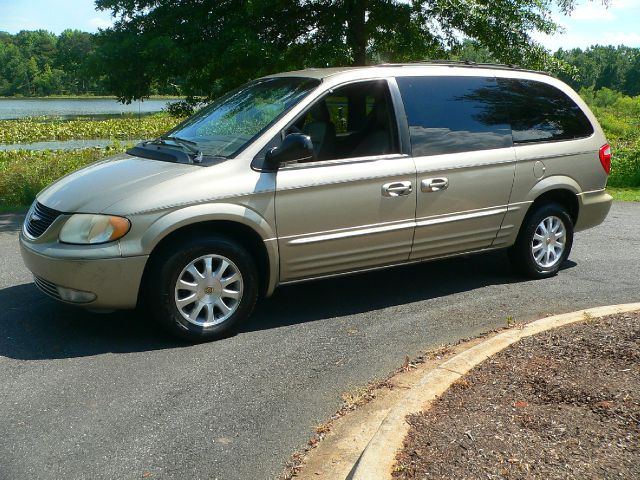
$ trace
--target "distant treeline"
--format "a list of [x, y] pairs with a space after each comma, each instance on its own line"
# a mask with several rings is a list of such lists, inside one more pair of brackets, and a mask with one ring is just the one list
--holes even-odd
[[[598, 90], [605, 88], [630, 96], [640, 95], [640, 48], [604, 46], [595, 45], [584, 50], [578, 48], [567, 50], [560, 49], [553, 55], [558, 59], [572, 66], [572, 75], [563, 74], [559, 75], [562, 80], [570, 84], [575, 90], [588, 89]], [[473, 41], [465, 41], [459, 54], [455, 56], [456, 59], [490, 63], [494, 61], [490, 52]]]
[[[102, 73], [97, 65], [96, 59], [99, 54], [97, 48], [96, 35], [76, 30], [66, 30], [57, 36], [44, 30], [22, 31], [14, 35], [0, 31], [0, 96], [37, 96], [60, 95], [109, 95], [113, 93], [105, 87]], [[151, 92], [161, 94], [176, 94], [175, 88], [168, 92]]]
[[101, 88], [100, 82], [90, 68], [91, 58], [95, 51], [94, 35], [76, 30], [67, 30], [58, 36], [43, 30], [36, 31], [22, 31], [14, 35], [0, 31], [0, 95], [5, 96], [21, 95], [28, 96], [43, 96], [57, 94], [109, 94]]
[[575, 67], [577, 75], [573, 78], [561, 75], [562, 79], [568, 83], [577, 90], [584, 88], [591, 88], [597, 90], [605, 88], [611, 89], [629, 96], [635, 96], [640, 95], [640, 48], [633, 48], [622, 46], [615, 47], [609, 46], [595, 46], [584, 50], [579, 49], [565, 50], [560, 49], [555, 55], [558, 59], [562, 60]]
[[[98, 61], [101, 53], [96, 40], [97, 35], [75, 30], [66, 30], [57, 36], [44, 30], [22, 31], [14, 35], [0, 31], [0, 96], [95, 95], [109, 95], [115, 93], [108, 90], [104, 79], [104, 62]], [[562, 75], [562, 79], [566, 81], [577, 90], [588, 88], [597, 90], [606, 88], [632, 96], [640, 95], [640, 48], [604, 46], [595, 46], [585, 49], [559, 50], [553, 55], [574, 67], [573, 76]], [[488, 63], [493, 59], [487, 50], [468, 40], [458, 54], [451, 57]], [[180, 94], [181, 79], [176, 79], [167, 86], [151, 89], [153, 94]], [[130, 72], [133, 78], [136, 72]]]

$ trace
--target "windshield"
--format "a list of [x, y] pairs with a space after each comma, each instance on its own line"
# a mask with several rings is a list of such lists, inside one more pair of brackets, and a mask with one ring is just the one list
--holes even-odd
[[277, 77], [249, 83], [215, 101], [171, 130], [167, 135], [193, 142], [204, 155], [229, 157], [239, 151], [283, 113], [302, 99], [302, 98], [321, 83], [317, 79], [289, 77]]

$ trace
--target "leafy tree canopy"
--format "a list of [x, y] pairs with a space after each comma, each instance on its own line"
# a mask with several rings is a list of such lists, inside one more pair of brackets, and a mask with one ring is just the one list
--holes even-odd
[[179, 94], [214, 96], [250, 78], [280, 70], [337, 65], [363, 65], [369, 63], [411, 61], [459, 55], [465, 38], [474, 40], [499, 62], [558, 72], [566, 69], [566, 64], [549, 54], [531, 35], [537, 32], [552, 34], [559, 31], [550, 14], [554, 5], [569, 13], [579, 0], [96, 0], [97, 8], [112, 11], [117, 20], [113, 28], [99, 34], [95, 68], [104, 74], [109, 88], [126, 101], [146, 96], [154, 86], [173, 85]]
[[66, 30], [58, 36], [43, 30], [23, 31], [13, 35], [0, 31], [0, 96], [23, 95], [29, 96], [68, 93], [72, 94], [85, 93], [99, 93], [99, 87], [89, 71], [87, 60], [94, 48], [92, 34], [75, 30]]

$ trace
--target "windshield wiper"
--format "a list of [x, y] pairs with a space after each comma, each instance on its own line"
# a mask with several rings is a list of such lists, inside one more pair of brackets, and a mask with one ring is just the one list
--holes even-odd
[[163, 136], [149, 143], [157, 143], [166, 144], [166, 140], [171, 141], [183, 147], [188, 150], [194, 155], [193, 159], [194, 163], [201, 163], [203, 159], [203, 153], [196, 147], [197, 143], [192, 141], [175, 136]]

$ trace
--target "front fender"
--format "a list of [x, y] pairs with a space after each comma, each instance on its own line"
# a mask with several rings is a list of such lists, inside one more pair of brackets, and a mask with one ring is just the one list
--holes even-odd
[[221, 203], [209, 203], [189, 206], [169, 212], [152, 220], [146, 227], [144, 232], [134, 244], [123, 242], [121, 246], [123, 256], [136, 255], [142, 253], [149, 255], [159, 243], [170, 234], [184, 227], [210, 221], [228, 221], [238, 223], [247, 226], [257, 233], [263, 240], [267, 252], [269, 263], [269, 284], [266, 290], [267, 296], [272, 293], [278, 281], [278, 269], [279, 261], [276, 235], [272, 227], [264, 217], [254, 210], [244, 205]]
[[146, 231], [141, 240], [141, 245], [144, 250], [150, 252], [164, 238], [171, 233], [186, 226], [209, 221], [222, 220], [240, 223], [249, 227], [256, 231], [264, 241], [273, 241], [276, 236], [272, 228], [266, 220], [254, 210], [242, 205], [222, 203], [211, 203], [207, 204], [195, 205], [175, 210], [157, 219]]

